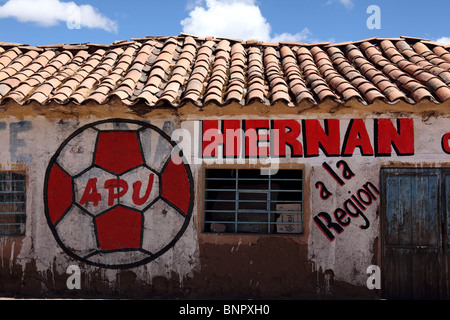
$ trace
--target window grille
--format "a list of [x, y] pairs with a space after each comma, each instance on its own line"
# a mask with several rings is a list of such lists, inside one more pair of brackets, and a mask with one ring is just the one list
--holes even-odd
[[0, 172], [0, 236], [17, 235], [21, 235], [25, 234], [26, 208], [26, 175], [24, 174], [13, 172]]
[[204, 232], [223, 233], [247, 233], [270, 234], [303, 234], [303, 170], [278, 170], [276, 174], [270, 175], [261, 175], [260, 169], [206, 169], [205, 178]]

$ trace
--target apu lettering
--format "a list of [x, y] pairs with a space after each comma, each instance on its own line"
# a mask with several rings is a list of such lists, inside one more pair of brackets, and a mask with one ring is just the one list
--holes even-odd
[[[103, 186], [108, 192], [107, 202], [109, 206], [113, 206], [116, 199], [120, 199], [128, 193], [130, 189], [128, 182], [122, 179], [110, 179], [105, 181]], [[82, 197], [80, 201], [81, 206], [91, 202], [94, 207], [97, 207], [101, 201], [103, 201], [101, 193], [98, 192], [98, 178], [90, 178], [87, 183]], [[143, 184], [141, 181], [137, 181], [132, 184], [132, 200], [135, 205], [140, 206], [144, 204], [149, 198], [153, 187], [154, 179], [154, 175], [153, 173], [149, 175], [147, 188], [143, 196], [141, 198], [141, 189]]]

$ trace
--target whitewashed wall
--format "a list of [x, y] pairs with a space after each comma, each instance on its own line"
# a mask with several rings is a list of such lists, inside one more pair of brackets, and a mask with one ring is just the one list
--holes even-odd
[[[357, 148], [353, 156], [347, 157], [328, 157], [321, 153], [318, 157], [306, 158], [302, 157], [279, 159], [283, 163], [297, 163], [305, 165], [305, 180], [310, 183], [304, 188], [309, 191], [309, 197], [303, 200], [309, 203], [310, 212], [304, 212], [309, 216], [308, 255], [316, 270], [333, 270], [335, 279], [358, 285], [364, 285], [367, 279], [366, 269], [372, 262], [374, 254], [374, 243], [379, 235], [379, 207], [381, 195], [363, 211], [371, 225], [364, 230], [359, 227], [366, 223], [362, 217], [351, 218], [351, 224], [346, 226], [341, 234], [334, 233], [335, 238], [331, 241], [324, 234], [315, 223], [313, 218], [323, 211], [331, 215], [338, 208], [342, 208], [343, 203], [369, 182], [380, 190], [380, 170], [382, 166], [396, 165], [433, 166], [450, 165], [450, 155], [444, 151], [442, 139], [444, 135], [450, 132], [450, 117], [437, 116], [424, 119], [418, 116], [412, 116], [414, 124], [415, 155], [397, 156], [394, 151], [391, 157], [361, 156]], [[0, 162], [2, 171], [14, 168], [17, 163], [23, 163], [27, 173], [27, 214], [26, 235], [20, 249], [12, 249], [17, 257], [14, 262], [2, 261], [2, 268], [7, 268], [11, 263], [20, 264], [24, 269], [28, 262], [35, 261], [38, 272], [46, 275], [48, 270], [61, 274], [65, 273], [69, 265], [78, 264], [76, 260], [68, 256], [59, 246], [50, 230], [45, 216], [44, 197], [45, 172], [51, 158], [64, 140], [80, 127], [103, 119], [93, 118], [76, 121], [54, 121], [44, 117], [28, 117], [22, 120], [11, 118], [0, 120]], [[154, 261], [132, 269], [140, 281], [151, 283], [156, 276], [170, 277], [174, 271], [181, 279], [191, 276], [194, 271], [201, 271], [199, 252], [198, 231], [195, 223], [191, 222], [186, 231], [174, 247]], [[199, 170], [203, 167], [195, 157], [198, 119], [191, 118], [180, 123], [174, 119], [149, 121], [153, 124], [171, 134], [174, 129], [181, 128], [191, 133], [190, 157], [195, 189], [198, 184]], [[345, 181], [345, 185], [339, 186], [330, 174], [323, 168], [325, 162], [341, 176], [342, 170], [335, 166], [342, 159], [355, 176]], [[102, 276], [114, 287], [120, 270], [100, 268]], [[325, 200], [320, 197], [319, 190], [315, 185], [318, 181], [322, 182], [332, 196]], [[341, 137], [345, 136], [348, 123], [353, 117], [349, 115], [336, 117], [341, 120]], [[371, 141], [374, 142], [374, 118], [366, 118], [365, 123]], [[99, 269], [85, 264], [83, 272], [88, 275]], [[197, 194], [192, 217], [195, 222], [201, 213], [197, 211]], [[292, 116], [289, 118], [299, 121], [312, 118]], [[0, 257], [5, 254], [2, 240], [0, 244]], [[89, 285], [90, 278], [87, 276], [85, 285]], [[240, 117], [225, 119], [244, 119]], [[394, 121], [396, 116], [389, 116]]]

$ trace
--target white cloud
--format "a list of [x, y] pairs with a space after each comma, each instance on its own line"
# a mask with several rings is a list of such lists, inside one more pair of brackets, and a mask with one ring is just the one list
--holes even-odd
[[450, 36], [448, 37], [442, 37], [436, 40], [436, 42], [446, 44], [450, 44]]
[[327, 4], [329, 5], [336, 2], [340, 3], [342, 5], [348, 9], [354, 8], [353, 7], [354, 5], [353, 0], [328, 0]]
[[104, 16], [95, 8], [90, 5], [78, 5], [73, 2], [63, 2], [59, 0], [8, 0], [4, 5], [0, 6], [0, 18], [14, 18], [21, 22], [32, 22], [45, 27], [54, 26], [61, 22], [67, 23], [67, 26], [71, 25], [75, 28], [96, 28], [111, 32], [117, 33], [118, 29], [117, 23]]
[[[274, 36], [271, 40], [271, 41], [276, 42], [283, 42], [281, 41], [290, 42], [311, 42], [311, 38], [312, 34], [309, 30], [308, 28], [304, 28], [301, 32], [295, 34], [287, 33], [278, 34]], [[316, 42], [318, 41], [313, 41]]]
[[353, 0], [339, 0], [339, 2], [343, 5], [348, 8], [352, 8], [354, 4], [353, 5]]
[[255, 0], [208, 0], [204, 1], [194, 0], [189, 3], [189, 17], [181, 21], [183, 32], [190, 34], [201, 36], [209, 36], [240, 39], [244, 40], [255, 39], [268, 42], [291, 41], [298, 41], [307, 42], [311, 33], [307, 28], [296, 34], [287, 33], [271, 36], [271, 25], [262, 14]]

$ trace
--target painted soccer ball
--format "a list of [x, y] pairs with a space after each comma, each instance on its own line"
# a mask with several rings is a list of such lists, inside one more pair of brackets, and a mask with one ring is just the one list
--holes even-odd
[[71, 135], [60, 147], [51, 160], [46, 173], [45, 190], [44, 194], [47, 221], [58, 243], [70, 256], [90, 264], [108, 268], [127, 268], [148, 263], [165, 253], [180, 239], [189, 224], [192, 212], [193, 200], [193, 181], [190, 169], [182, 155], [172, 151], [175, 145], [165, 133], [156, 127], [146, 123], [137, 121], [115, 119], [91, 124], [81, 128]]

